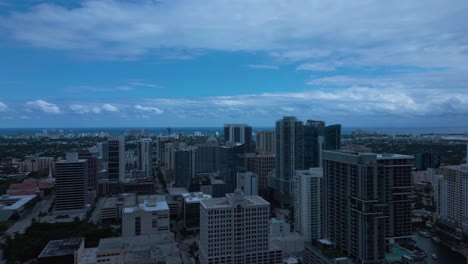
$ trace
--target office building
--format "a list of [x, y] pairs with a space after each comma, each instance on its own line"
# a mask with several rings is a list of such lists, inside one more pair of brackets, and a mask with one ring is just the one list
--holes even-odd
[[466, 235], [468, 235], [468, 164], [463, 164], [459, 166], [446, 166], [441, 169], [442, 177], [438, 179], [438, 185], [436, 190], [437, 194], [437, 208], [438, 222], [442, 223], [450, 227], [455, 231], [460, 231]]
[[440, 166], [440, 155], [435, 153], [422, 152], [418, 152], [415, 156], [415, 162], [416, 170], [426, 170], [430, 168], [432, 169], [439, 168]]
[[184, 188], [189, 189], [192, 180], [195, 176], [196, 160], [196, 148], [190, 147], [182, 148], [175, 151], [174, 155], [175, 159], [174, 182], [173, 187], [180, 188]]
[[123, 208], [122, 215], [122, 236], [137, 236], [141, 235], [164, 234], [169, 232], [170, 219], [169, 218], [169, 208], [164, 196], [154, 195], [150, 195], [146, 196], [137, 196], [138, 202], [137, 206]]
[[294, 207], [294, 229], [304, 237], [305, 241], [310, 243], [314, 240], [322, 238], [322, 193], [322, 188], [323, 168], [312, 168], [308, 170], [297, 170], [295, 174], [293, 187], [294, 193], [293, 203]]
[[152, 140], [149, 138], [145, 138], [140, 140], [137, 142], [137, 167], [141, 174], [140, 176], [143, 177], [148, 178], [153, 176], [152, 157], [153, 148], [152, 147]]
[[294, 117], [283, 117], [283, 119], [278, 120], [276, 123], [276, 141], [275, 172], [270, 174], [269, 181], [269, 186], [272, 192], [273, 198], [280, 203], [283, 208], [288, 207], [291, 203], [291, 198], [290, 194], [291, 190], [291, 183], [294, 175], [294, 171], [304, 169], [304, 134], [302, 122]]
[[311, 120], [307, 120], [303, 128], [304, 132], [304, 167], [305, 169], [317, 167], [321, 167], [322, 157], [322, 150], [339, 150], [341, 147], [341, 125], [334, 125], [326, 126], [324, 121]]
[[264, 152], [269, 153], [276, 153], [275, 135], [275, 131], [258, 131], [256, 134], [256, 151], [260, 153]]
[[74, 262], [60, 262], [63, 263], [90, 264], [102, 263], [109, 264], [139, 264], [143, 263], [152, 264], [156, 263], [175, 264], [181, 264], [183, 263], [180, 256], [180, 252], [174, 239], [172, 233], [167, 234], [147, 235], [124, 237], [116, 237], [100, 239], [98, 247], [92, 248], [86, 248], [80, 252]]
[[[324, 236], [326, 240], [322, 244], [328, 247], [337, 249], [341, 252], [346, 252], [348, 257], [354, 259], [355, 263], [380, 263], [385, 261], [386, 243], [390, 244], [411, 239], [412, 235], [411, 214], [411, 170], [414, 163], [414, 156], [391, 154], [359, 153], [340, 151], [323, 151], [323, 162]], [[314, 254], [319, 254], [315, 250], [308, 250]]]
[[258, 185], [259, 193], [263, 195], [265, 195], [269, 193], [268, 188], [268, 174], [273, 171], [275, 170], [275, 154], [273, 153], [261, 153], [257, 155], [255, 155], [254, 162], [254, 169], [252, 170], [258, 177]]
[[71, 263], [75, 263], [79, 255], [83, 252], [84, 248], [84, 238], [68, 238], [61, 240], [50, 240], [46, 246], [39, 255], [36, 260], [38, 264], [56, 264]]
[[122, 136], [120, 137], [108, 139], [107, 143], [108, 155], [108, 181], [124, 181], [125, 177], [125, 138]]
[[252, 131], [252, 127], [245, 124], [225, 124], [224, 127], [224, 138], [225, 142], [236, 142], [244, 145], [245, 150], [245, 154], [246, 153], [254, 152], [253, 146], [252, 135], [253, 135]]
[[220, 147], [218, 142], [216, 138], [211, 136], [207, 139], [206, 143], [196, 144], [197, 149], [196, 156], [196, 173], [216, 173], [219, 171], [220, 163], [219, 158], [220, 160]]
[[280, 248], [269, 243], [269, 203], [258, 196], [245, 196], [240, 189], [236, 189], [234, 193], [229, 193], [223, 198], [215, 198], [200, 201], [200, 237], [199, 248], [200, 262], [203, 264], [226, 263], [281, 263], [282, 252]]
[[237, 183], [236, 188], [242, 190], [242, 192], [246, 195], [250, 196], [254, 195], [258, 195], [258, 178], [256, 174], [252, 172], [248, 171], [244, 172], [237, 172]]
[[83, 210], [88, 198], [88, 161], [85, 159], [78, 159], [78, 153], [74, 152], [67, 152], [65, 160], [56, 161], [55, 190], [55, 211], [78, 210]]
[[212, 196], [201, 192], [194, 192], [190, 193], [182, 193], [183, 200], [182, 209], [182, 218], [184, 222], [185, 228], [188, 230], [199, 230], [200, 226], [200, 200], [212, 199]]
[[245, 153], [244, 146], [240, 143], [233, 142], [229, 142], [224, 146], [220, 146], [220, 165], [219, 176], [227, 183], [231, 183], [234, 187], [236, 184], [237, 178], [237, 172], [245, 171]]

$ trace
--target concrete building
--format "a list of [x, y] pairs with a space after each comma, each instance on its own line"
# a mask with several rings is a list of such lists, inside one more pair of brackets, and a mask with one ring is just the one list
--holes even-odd
[[34, 195], [14, 195], [4, 194], [0, 196], [0, 221], [8, 221], [13, 214], [17, 213], [20, 218], [28, 211], [27, 208], [32, 206], [38, 199], [37, 195], [33, 194]]
[[122, 236], [132, 236], [156, 234], [164, 234], [169, 232], [170, 221], [169, 216], [169, 208], [164, 196], [154, 195], [147, 196], [138, 196], [138, 205], [131, 207], [124, 207], [122, 213]]
[[225, 142], [236, 142], [244, 145], [245, 153], [255, 152], [254, 151], [252, 138], [253, 134], [252, 131], [252, 127], [245, 124], [225, 124], [224, 127], [224, 138]]
[[229, 193], [223, 198], [217, 198], [202, 200], [200, 204], [200, 239], [199, 246], [200, 262], [204, 264], [225, 263], [281, 263], [282, 257], [281, 249], [275, 245], [269, 243], [269, 203], [258, 196], [245, 196], [240, 189], [236, 189], [235, 193]]
[[[347, 252], [346, 257], [352, 258], [355, 263], [379, 263], [385, 261], [386, 244], [393, 244], [397, 242], [412, 239], [411, 210], [411, 171], [414, 164], [414, 156], [391, 154], [359, 153], [340, 151], [323, 151], [323, 158], [324, 173], [323, 178], [324, 218], [324, 237], [328, 240], [327, 247], [336, 249], [340, 252]], [[314, 250], [308, 250], [314, 254], [318, 253]], [[316, 254], [314, 258], [324, 257]]]
[[186, 188], [188, 189], [192, 181], [195, 176], [196, 166], [196, 148], [190, 147], [182, 148], [175, 151], [175, 163], [174, 178], [174, 182], [173, 187], [180, 188]]
[[275, 135], [275, 131], [259, 131], [257, 132], [256, 133], [256, 151], [260, 153], [276, 153]]
[[220, 168], [220, 147], [218, 142], [215, 137], [209, 137], [205, 143], [200, 144], [196, 144], [197, 149], [196, 154], [196, 173], [217, 173]]
[[244, 194], [249, 196], [254, 195], [258, 195], [258, 178], [256, 174], [252, 172], [248, 171], [246, 172], [237, 172], [237, 188], [241, 190]]
[[195, 192], [197, 193], [191, 192], [193, 193], [186, 193], [182, 194], [183, 200], [182, 213], [182, 217], [184, 221], [185, 226], [187, 230], [199, 230], [200, 226], [200, 201], [208, 199], [212, 199], [212, 196], [201, 192]]
[[304, 251], [305, 247], [305, 241], [303, 236], [296, 232], [292, 231], [290, 225], [284, 219], [280, 219], [272, 218], [270, 221], [270, 229], [269, 233], [270, 237], [270, 242], [275, 244], [282, 249], [283, 256], [295, 254], [300, 254]]
[[51, 240], [42, 251], [36, 260], [38, 264], [53, 264], [74, 263], [78, 263], [78, 256], [83, 252], [84, 248], [84, 238], [67, 238], [69, 239], [57, 240]]
[[146, 138], [139, 140], [137, 143], [137, 164], [138, 170], [142, 173], [142, 177], [148, 178], [153, 176], [152, 157], [153, 150], [152, 146], [152, 142], [151, 138]]
[[[117, 237], [101, 239], [97, 248], [86, 248], [78, 253], [76, 264], [94, 264], [98, 263], [115, 264], [127, 264], [156, 263], [181, 264], [182, 262], [180, 252], [171, 233], [161, 235], [146, 235], [126, 237]], [[62, 262], [65, 263], [74, 263], [72, 262]]]
[[288, 207], [291, 203], [291, 198], [290, 194], [291, 190], [291, 183], [294, 176], [294, 171], [304, 169], [304, 134], [302, 122], [294, 117], [288, 116], [281, 119], [276, 122], [276, 158], [275, 163], [276, 165], [275, 172], [270, 174], [269, 181], [269, 186], [272, 192], [273, 198], [280, 203], [283, 208]]
[[70, 152], [66, 154], [66, 160], [61, 160], [56, 162], [55, 193], [55, 211], [83, 210], [88, 200], [88, 160], [84, 159], [78, 159], [78, 153], [74, 152]]
[[108, 160], [108, 181], [119, 181], [123, 182], [125, 178], [125, 139], [122, 135], [121, 137], [108, 139], [107, 144], [107, 148], [108, 152], [107, 156]]
[[441, 168], [442, 176], [438, 181], [437, 191], [437, 209], [438, 221], [453, 228], [456, 231], [461, 231], [466, 235], [468, 235], [468, 164], [463, 164], [459, 166], [446, 166]]
[[294, 192], [293, 204], [294, 208], [294, 229], [304, 237], [305, 241], [310, 243], [314, 240], [319, 239], [323, 237], [322, 228], [322, 190], [323, 168], [312, 168], [308, 170], [297, 170], [295, 173], [293, 188]]

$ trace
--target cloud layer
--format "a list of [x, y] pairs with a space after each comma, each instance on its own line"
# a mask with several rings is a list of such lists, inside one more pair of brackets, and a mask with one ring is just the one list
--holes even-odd
[[315, 89], [302, 92], [282, 93], [271, 93], [231, 96], [207, 97], [198, 99], [182, 98], [148, 98], [144, 100], [129, 99], [125, 101], [68, 103], [70, 102], [46, 102], [40, 99], [26, 103], [27, 109], [22, 109], [20, 105], [8, 107], [19, 117], [24, 116], [28, 109], [36, 109], [41, 111], [32, 114], [36, 116], [56, 116], [59, 112], [63, 118], [87, 121], [88, 126], [93, 125], [92, 120], [98, 125], [104, 120], [127, 120], [146, 120], [181, 126], [218, 126], [226, 122], [262, 120], [254, 125], [273, 126], [275, 120], [285, 115], [295, 115], [302, 119], [322, 119], [332, 122], [342, 123], [346, 126], [364, 125], [370, 123], [390, 126], [395, 125], [428, 126], [445, 119], [449, 115], [452, 121], [451, 125], [464, 125], [456, 122], [465, 121], [468, 114], [468, 94], [455, 90], [448, 90], [444, 92], [433, 89], [422, 91], [418, 89], [384, 88], [356, 87], [332, 90], [328, 89]]
[[324, 57], [348, 65], [414, 65], [424, 67], [466, 67], [468, 35], [468, 25], [466, 18], [468, 7], [465, 0], [453, 0], [448, 3], [436, 0], [418, 1], [338, 1], [302, 0], [284, 1], [280, 0], [198, 1], [130, 1], [105, 0], [101, 1], [82, 1], [80, 6], [68, 7], [51, 4], [41, 4], [22, 12], [15, 12], [1, 20], [13, 38], [35, 46], [51, 49], [80, 51], [88, 54], [121, 58], [137, 58], [149, 53], [183, 59], [203, 50], [246, 51], [267, 51], [275, 58], [282, 60], [313, 60]]

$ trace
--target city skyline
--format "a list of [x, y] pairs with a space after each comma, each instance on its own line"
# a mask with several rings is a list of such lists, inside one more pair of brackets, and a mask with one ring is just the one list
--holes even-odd
[[386, 127], [423, 126], [458, 126], [468, 121], [467, 62], [468, 24], [464, 15], [468, 9], [465, 1], [385, 2], [373, 1], [341, 2], [306, 1], [196, 1], [76, 1], [0, 1], [0, 101], [0, 127], [109, 127], [220, 126], [225, 123], [244, 123], [254, 126], [271, 126], [283, 116], [297, 116], [300, 120], [316, 119], [351, 127], [364, 126]]

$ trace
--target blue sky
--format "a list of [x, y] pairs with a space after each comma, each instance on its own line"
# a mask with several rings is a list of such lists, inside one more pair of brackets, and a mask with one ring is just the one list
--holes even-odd
[[253, 126], [273, 126], [275, 120], [287, 115], [294, 115], [301, 119], [319, 119], [352, 127], [448, 126], [466, 126], [468, 118], [468, 5], [465, 0], [439, 1], [382, 1], [362, 0], [352, 1], [280, 0], [204, 0], [194, 1], [172, 0], [120, 0], [80, 1], [0, 0], [0, 127], [21, 127], [132, 126], [136, 127], [173, 126], [221, 126], [225, 123], [247, 123]]

